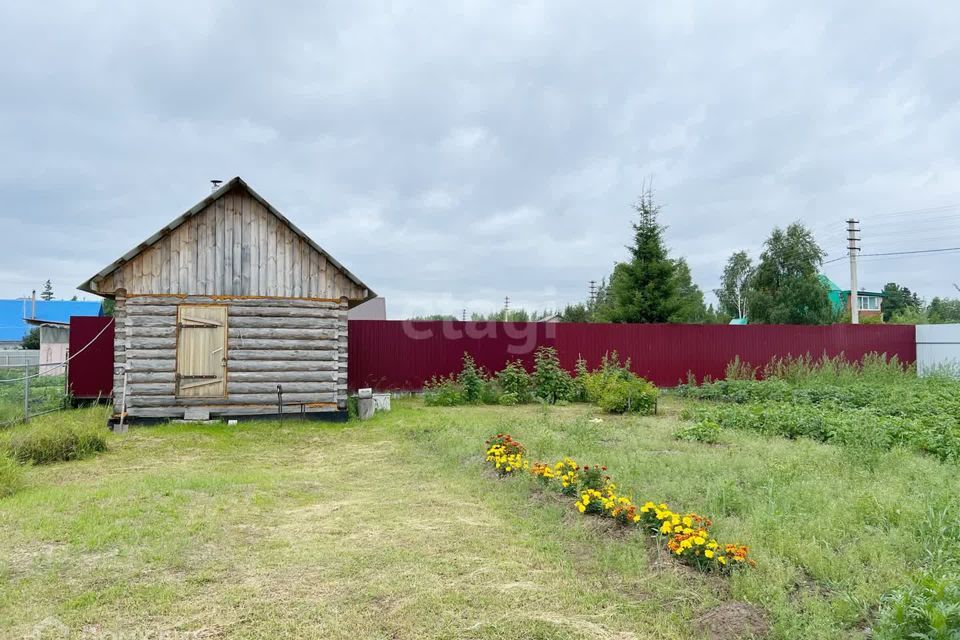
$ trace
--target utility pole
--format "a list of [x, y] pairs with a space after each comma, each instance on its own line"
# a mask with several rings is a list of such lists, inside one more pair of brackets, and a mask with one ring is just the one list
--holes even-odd
[[596, 300], [596, 281], [592, 279], [589, 283], [589, 303], [591, 307], [595, 304]]
[[466, 320], [466, 310], [467, 309], [463, 308], [462, 313], [462, 321], [465, 322]]
[[506, 319], [506, 317], [509, 311], [509, 296], [505, 296], [504, 309], [504, 315]]
[[859, 324], [859, 300], [857, 275], [857, 255], [860, 249], [859, 244], [860, 238], [857, 234], [861, 231], [858, 226], [859, 221], [852, 218], [847, 219], [848, 242], [848, 246], [850, 270], [850, 292], [849, 301], [852, 324]]

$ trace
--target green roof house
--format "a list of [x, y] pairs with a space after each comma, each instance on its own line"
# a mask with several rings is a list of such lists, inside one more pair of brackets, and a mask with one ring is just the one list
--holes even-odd
[[[848, 312], [851, 293], [849, 289], [843, 290], [827, 276], [820, 274], [818, 277], [820, 281], [828, 290], [828, 297], [832, 305], [834, 312], [839, 313]], [[882, 301], [885, 295], [881, 292], [860, 290], [858, 294], [859, 314], [861, 318], [882, 316]]]

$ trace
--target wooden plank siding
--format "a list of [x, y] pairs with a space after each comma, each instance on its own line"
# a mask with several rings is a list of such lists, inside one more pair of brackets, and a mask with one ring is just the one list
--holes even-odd
[[[277, 383], [284, 387], [284, 402], [306, 403], [308, 412], [331, 411], [344, 407], [346, 402], [346, 358], [347, 302], [297, 299], [224, 298], [209, 296], [144, 295], [128, 297], [120, 294], [116, 298], [116, 352], [115, 409], [121, 411], [124, 372], [127, 384], [126, 407], [129, 418], [183, 417], [187, 406], [208, 409], [212, 415], [276, 414]], [[177, 397], [177, 311], [185, 305], [221, 305], [226, 307], [227, 337], [226, 395], [219, 397]]]
[[325, 256], [243, 189], [234, 189], [211, 203], [113, 271], [96, 282], [96, 293], [111, 296], [123, 288], [127, 295], [150, 294], [221, 295], [324, 299], [338, 301], [344, 297], [355, 302], [366, 299], [369, 292], [338, 269], [332, 270]]

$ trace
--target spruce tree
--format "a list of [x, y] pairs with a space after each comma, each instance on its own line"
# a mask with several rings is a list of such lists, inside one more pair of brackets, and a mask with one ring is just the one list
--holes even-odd
[[618, 263], [615, 267], [606, 293], [609, 299], [606, 311], [609, 321], [621, 323], [645, 323], [668, 322], [681, 307], [676, 294], [675, 265], [668, 257], [663, 238], [664, 227], [658, 223], [659, 207], [654, 203], [652, 191], [646, 190], [633, 206], [639, 217], [639, 221], [633, 223], [634, 241], [630, 248], [631, 258], [629, 262]]
[[54, 295], [51, 280], [48, 279], [44, 284], [42, 291], [40, 295], [41, 299], [45, 301], [49, 301], [53, 299]]

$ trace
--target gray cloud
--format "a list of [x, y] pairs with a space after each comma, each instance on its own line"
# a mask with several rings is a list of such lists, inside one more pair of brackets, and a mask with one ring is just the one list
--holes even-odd
[[[493, 310], [507, 294], [517, 306], [552, 308], [584, 297], [588, 280], [605, 277], [629, 240], [630, 204], [647, 178], [654, 181], [673, 253], [687, 257], [702, 288], [714, 288], [724, 258], [741, 247], [756, 256], [772, 226], [801, 219], [815, 229], [830, 257], [842, 255], [844, 217], [863, 219], [865, 253], [960, 245], [960, 122], [957, 30], [960, 8], [892, 3], [809, 3], [795, 7], [680, 2], [657, 7], [615, 2], [599, 8], [574, 2], [478, 3], [296, 3], [279, 8], [252, 2], [142, 6], [89, 3], [0, 8], [1, 83], [0, 119], [3, 250], [0, 254], [0, 296], [22, 295], [50, 276], [61, 295], [203, 197], [208, 178], [240, 175], [389, 300], [391, 314]], [[896, 279], [928, 297], [951, 294], [957, 254], [863, 261], [861, 284], [871, 288]], [[954, 208], [899, 217], [876, 214], [944, 205]], [[833, 279], [845, 282], [845, 262], [826, 267]]]

